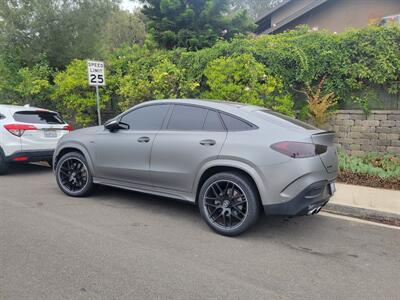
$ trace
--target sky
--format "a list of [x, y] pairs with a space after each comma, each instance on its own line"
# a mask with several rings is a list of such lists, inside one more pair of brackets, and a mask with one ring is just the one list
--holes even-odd
[[126, 0], [122, 0], [121, 7], [123, 9], [131, 11], [139, 5], [133, 1]]

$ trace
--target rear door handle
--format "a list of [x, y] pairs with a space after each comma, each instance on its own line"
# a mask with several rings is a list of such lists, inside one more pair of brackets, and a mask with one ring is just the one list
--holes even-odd
[[207, 146], [212, 146], [216, 144], [216, 141], [211, 139], [206, 139], [199, 142], [201, 143], [199, 144]]
[[136, 140], [140, 143], [148, 143], [150, 140], [150, 138], [146, 136], [144, 136], [137, 139], [139, 140]]

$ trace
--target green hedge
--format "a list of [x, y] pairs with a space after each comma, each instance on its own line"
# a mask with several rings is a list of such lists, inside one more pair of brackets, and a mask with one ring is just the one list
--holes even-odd
[[[325, 31], [312, 31], [303, 26], [295, 30], [276, 35], [246, 36], [239, 36], [230, 41], [219, 41], [213, 47], [191, 52], [182, 49], [168, 50], [159, 50], [151, 40], [147, 40], [143, 46], [134, 46], [117, 49], [108, 55], [106, 60], [107, 76], [107, 87], [100, 89], [103, 96], [103, 106], [111, 99], [116, 105], [117, 110], [123, 110], [137, 103], [151, 99], [174, 98], [215, 98], [261, 105], [292, 115], [300, 108], [306, 118], [308, 112], [307, 101], [299, 100], [299, 95], [313, 90], [322, 96], [332, 93], [338, 106], [346, 102], [355, 102], [367, 112], [368, 100], [377, 88], [382, 89], [391, 94], [398, 94], [400, 90], [400, 28], [395, 26], [382, 27], [371, 26], [358, 30], [352, 30], [339, 34], [335, 34]], [[85, 74], [86, 66], [83, 60], [75, 60], [64, 71], [47, 70], [43, 64], [37, 67], [17, 72], [17, 76], [10, 79], [14, 73], [3, 69], [0, 60], [0, 73], [8, 76], [0, 77], [0, 97], [6, 102], [26, 103], [52, 106], [82, 125], [94, 124], [95, 118], [94, 101], [95, 97], [94, 90], [87, 87]], [[34, 83], [30, 86], [22, 83], [27, 81]]]

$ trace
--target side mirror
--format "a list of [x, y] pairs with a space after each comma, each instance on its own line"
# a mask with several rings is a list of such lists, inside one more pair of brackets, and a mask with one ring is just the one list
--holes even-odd
[[118, 121], [119, 120], [112, 120], [108, 122], [103, 126], [106, 128], [106, 129], [112, 131], [110, 132], [117, 131], [120, 129], [129, 129], [129, 125]]

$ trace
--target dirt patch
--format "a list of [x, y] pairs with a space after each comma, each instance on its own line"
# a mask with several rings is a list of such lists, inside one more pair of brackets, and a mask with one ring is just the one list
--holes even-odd
[[341, 170], [339, 175], [336, 181], [350, 184], [359, 185], [378, 188], [391, 189], [396, 190], [400, 190], [400, 177], [395, 177], [387, 178], [383, 179], [375, 175], [364, 174], [360, 173], [354, 173], [350, 171]]

